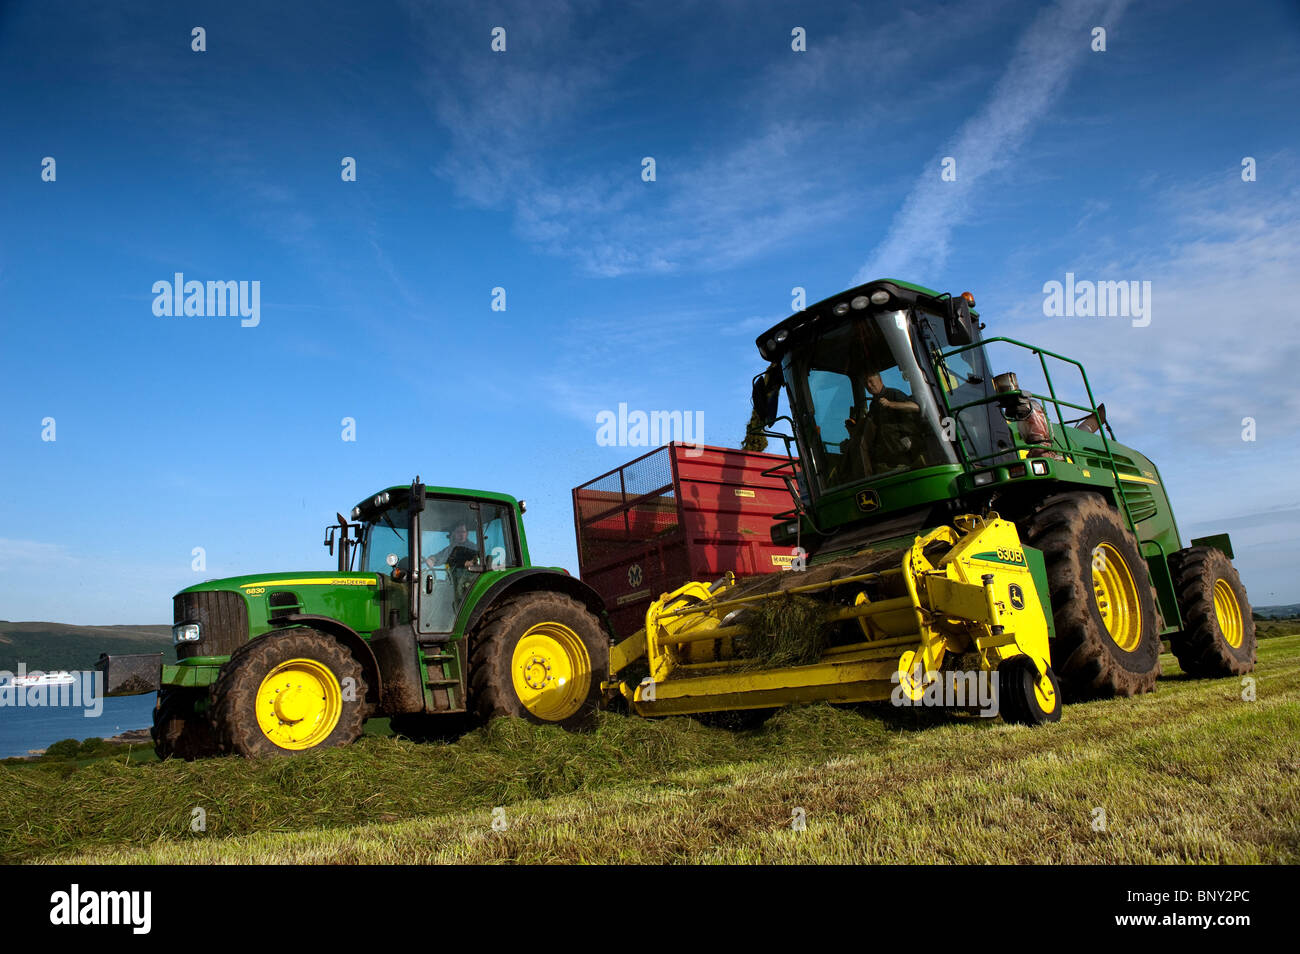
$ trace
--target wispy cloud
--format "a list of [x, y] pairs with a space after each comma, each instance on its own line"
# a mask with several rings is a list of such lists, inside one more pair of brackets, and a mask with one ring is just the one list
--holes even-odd
[[[945, 16], [966, 24], [967, 14], [940, 7], [923, 16], [906, 10], [885, 23], [849, 11], [850, 25], [815, 39], [815, 52], [795, 55], [782, 34], [765, 38], [767, 53], [754, 57], [726, 112], [685, 141], [656, 129], [639, 142], [627, 103], [628, 87], [645, 84], [634, 74], [638, 64], [624, 52], [628, 34], [637, 32], [646, 8], [622, 8], [617, 16], [579, 16], [587, 4], [547, 5], [544, 17], [531, 6], [504, 5], [499, 20], [511, 23], [507, 54], [489, 54], [485, 31], [481, 48], [448, 48], [446, 11], [414, 3], [411, 14], [427, 31], [425, 94], [450, 146], [435, 168], [466, 201], [485, 208], [511, 212], [517, 235], [548, 252], [572, 260], [588, 275], [662, 274], [688, 270], [723, 270], [799, 244], [885, 200], [890, 184], [860, 171], [880, 159], [880, 132], [897, 113], [940, 99], [970, 77], [913, 76], [905, 69], [909, 56], [900, 45], [881, 44], [881, 34], [931, 32]], [[642, 156], [657, 160], [657, 181], [640, 180]]]
[[[987, 101], [962, 127], [919, 177], [886, 235], [854, 278], [856, 284], [878, 277], [935, 274], [947, 259], [952, 229], [969, 215], [980, 189], [989, 190], [991, 177], [1008, 167], [1066, 87], [1085, 56], [1089, 54], [1090, 27], [1114, 25], [1128, 0], [1062, 0], [1039, 13], [1021, 36], [1005, 70]], [[944, 182], [940, 176], [942, 157], [956, 159], [956, 180]]]

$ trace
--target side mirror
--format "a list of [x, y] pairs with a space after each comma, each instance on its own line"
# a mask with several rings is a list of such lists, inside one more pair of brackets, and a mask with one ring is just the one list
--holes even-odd
[[752, 406], [762, 420], [765, 427], [771, 427], [775, 422], [779, 412], [779, 384], [774, 367], [769, 367], [766, 371], [758, 375], [753, 380], [752, 397]]
[[945, 332], [949, 343], [955, 346], [970, 345], [974, 341], [973, 321], [970, 309], [970, 303], [963, 297], [953, 297], [948, 299], [948, 306], [945, 318]]

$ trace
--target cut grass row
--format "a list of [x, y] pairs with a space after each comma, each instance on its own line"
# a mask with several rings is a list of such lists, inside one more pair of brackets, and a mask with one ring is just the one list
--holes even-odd
[[[504, 719], [453, 744], [423, 745], [369, 736], [353, 747], [265, 763], [231, 759], [145, 765], [103, 762], [65, 776], [31, 767], [0, 769], [0, 854], [7, 860], [150, 863], [364, 862], [869, 862], [1294, 863], [1300, 856], [1300, 635], [1261, 643], [1255, 702], [1244, 701], [1239, 680], [1188, 681], [1166, 655], [1166, 674], [1155, 695], [1069, 706], [1061, 724], [1034, 730], [979, 719], [945, 720], [926, 712], [815, 706], [781, 712], [760, 732], [732, 733], [680, 718], [655, 722], [607, 715], [594, 733], [576, 735]], [[206, 812], [206, 832], [190, 831], [195, 807]], [[502, 808], [505, 830], [492, 830], [493, 808]], [[801, 809], [807, 828], [794, 830], [795, 809]]]

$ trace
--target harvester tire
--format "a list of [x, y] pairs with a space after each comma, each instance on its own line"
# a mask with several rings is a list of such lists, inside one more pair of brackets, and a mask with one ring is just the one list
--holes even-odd
[[1170, 559], [1170, 568], [1184, 629], [1171, 639], [1172, 650], [1184, 672], [1191, 676], [1217, 678], [1243, 675], [1255, 669], [1256, 629], [1246, 591], [1235, 568], [1226, 555], [1216, 548], [1193, 547], [1176, 552]]
[[197, 692], [164, 688], [159, 691], [155, 707], [151, 734], [158, 759], [178, 758], [189, 761], [214, 755], [218, 752], [217, 738], [205, 716], [195, 713], [194, 704], [202, 696]]
[[250, 644], [227, 664], [211, 691], [210, 715], [221, 751], [251, 757], [290, 755], [313, 749], [346, 746], [360, 737], [369, 708], [366, 702], [367, 685], [360, 662], [343, 646], [326, 634], [304, 627], [283, 635], [263, 637]]
[[1047, 675], [1052, 687], [1050, 698], [1044, 699], [1037, 693], [1038, 676], [1036, 668], [1028, 657], [1021, 655], [1006, 660], [998, 668], [998, 710], [1005, 723], [1034, 726], [1061, 721], [1062, 703], [1059, 682], [1050, 666], [1047, 670]]
[[1026, 542], [1044, 552], [1055, 631], [1051, 647], [1052, 665], [1069, 699], [1076, 700], [1110, 696], [1129, 696], [1153, 690], [1160, 672], [1161, 624], [1147, 568], [1134, 535], [1124, 524], [1117, 510], [1098, 494], [1081, 493], [1059, 496], [1030, 516], [1025, 525]]
[[506, 598], [487, 612], [471, 636], [469, 707], [477, 722], [484, 724], [499, 716], [516, 717], [540, 724], [557, 724], [568, 729], [582, 728], [592, 721], [601, 700], [601, 682], [608, 670], [609, 640], [596, 616], [578, 600], [556, 592], [533, 591]]

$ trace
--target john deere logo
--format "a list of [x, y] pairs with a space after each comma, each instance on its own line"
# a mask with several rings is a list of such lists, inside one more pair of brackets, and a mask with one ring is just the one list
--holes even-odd
[[1022, 588], [1016, 584], [1011, 584], [1009, 588], [1009, 596], [1011, 604], [1015, 609], [1019, 610], [1024, 608], [1024, 596]]
[[635, 564], [628, 568], [627, 576], [629, 585], [633, 587], [637, 587], [641, 584], [643, 577], [642, 569], [639, 564]]
[[880, 507], [880, 501], [877, 493], [873, 490], [862, 490], [856, 496], [856, 502], [858, 509], [864, 512], [872, 512]]

